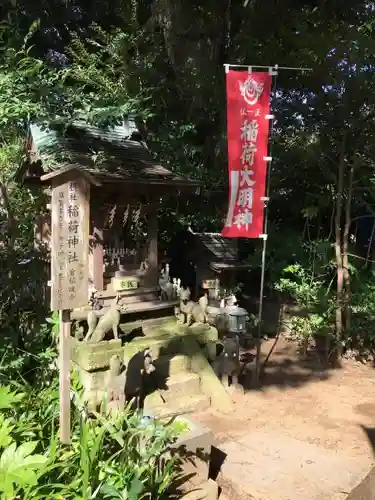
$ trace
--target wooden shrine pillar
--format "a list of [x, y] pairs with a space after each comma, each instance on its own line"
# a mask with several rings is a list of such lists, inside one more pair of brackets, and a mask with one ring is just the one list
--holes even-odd
[[92, 209], [91, 221], [90, 244], [90, 277], [95, 288], [99, 292], [104, 290], [104, 248], [103, 233], [104, 217], [98, 208]]
[[147, 257], [149, 268], [148, 274], [151, 287], [152, 286], [158, 286], [158, 276], [159, 272], [158, 267], [158, 217], [157, 213], [158, 205], [157, 201], [152, 201], [148, 208], [148, 212], [147, 216], [148, 220], [148, 253]]

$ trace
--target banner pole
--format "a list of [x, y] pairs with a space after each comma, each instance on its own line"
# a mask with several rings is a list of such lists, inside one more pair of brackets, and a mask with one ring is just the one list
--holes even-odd
[[[226, 73], [231, 68], [241, 68], [264, 69], [268, 69], [272, 66], [253, 65], [235, 64], [227, 64], [227, 63], [223, 65], [225, 67]], [[280, 66], [274, 65], [274, 69], [277, 66], [277, 70], [295, 71], [304, 73], [306, 71], [310, 71], [314, 70], [312, 68], [302, 67], [292, 67]]]
[[[259, 299], [258, 323], [256, 350], [255, 383], [258, 384], [260, 379], [260, 364], [261, 358], [262, 336], [263, 311], [264, 299], [264, 292], [265, 274], [268, 231], [269, 200], [270, 188], [270, 181], [272, 166], [273, 132], [274, 134], [274, 116], [271, 114], [265, 118], [272, 120], [268, 144], [269, 144], [269, 156], [266, 158], [269, 163], [267, 172], [266, 189], [266, 195], [263, 199], [264, 203], [264, 222], [263, 233], [259, 237], [263, 239], [263, 243], [261, 261], [261, 273]], [[273, 67], [269, 67], [269, 72], [273, 79], [271, 98], [271, 105], [273, 97], [275, 99], [278, 70], [278, 65], [274, 65]]]

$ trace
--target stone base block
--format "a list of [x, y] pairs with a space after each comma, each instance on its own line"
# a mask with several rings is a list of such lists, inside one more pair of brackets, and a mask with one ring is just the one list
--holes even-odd
[[349, 494], [346, 498], [346, 500], [375, 500], [375, 466], [360, 484], [355, 487]]
[[124, 344], [123, 350], [125, 363], [129, 360], [136, 354], [148, 348], [151, 349], [154, 359], [169, 354], [178, 354], [182, 352], [182, 344], [180, 336], [172, 336], [168, 333], [163, 333], [161, 332], [159, 337], [147, 336], [135, 339], [130, 342]]
[[105, 383], [107, 371], [103, 370], [94, 372], [89, 372], [78, 367], [77, 371], [81, 382], [85, 391], [90, 392], [94, 392], [103, 390]]
[[228, 413], [233, 411], [234, 407], [233, 401], [224, 388], [207, 359], [203, 354], [197, 342], [191, 337], [186, 336], [183, 338], [184, 342], [184, 352], [190, 357], [191, 363], [191, 371], [199, 374], [201, 382], [201, 391], [210, 398], [212, 407], [220, 411]]
[[210, 479], [198, 486], [193, 488], [192, 490], [186, 493], [181, 496], [181, 500], [217, 500], [219, 496], [219, 489], [217, 483]]
[[181, 324], [180, 328], [185, 329], [184, 334], [191, 335], [201, 344], [206, 344], [210, 342], [217, 342], [219, 337], [217, 328], [207, 323], [205, 324], [199, 323], [195, 323], [189, 327], [182, 325]]
[[188, 431], [181, 436], [172, 448], [180, 456], [182, 461], [180, 473], [183, 484], [182, 491], [189, 491], [195, 486], [199, 485], [208, 480], [209, 474], [209, 467], [211, 455], [211, 449], [213, 441], [213, 432], [207, 427], [186, 417], [179, 417], [178, 420], [186, 424]]
[[112, 356], [117, 355], [122, 359], [123, 351], [121, 340], [117, 340], [103, 341], [99, 343], [78, 342], [72, 339], [72, 361], [79, 367], [84, 370], [89, 372], [99, 370], [105, 369], [109, 367], [109, 362]]
[[145, 413], [161, 418], [171, 418], [177, 415], [182, 415], [188, 413], [196, 413], [204, 411], [210, 407], [210, 399], [206, 396], [202, 394], [177, 398], [175, 402], [173, 403], [166, 404], [159, 393], [154, 393], [146, 397], [144, 404], [144, 409]]

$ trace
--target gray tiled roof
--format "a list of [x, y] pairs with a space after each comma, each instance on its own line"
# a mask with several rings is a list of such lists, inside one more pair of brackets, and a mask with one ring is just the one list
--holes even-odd
[[204, 255], [210, 267], [217, 272], [250, 268], [249, 264], [239, 261], [238, 253], [237, 238], [225, 238], [219, 233], [197, 233], [189, 229], [190, 236], [193, 238], [194, 244], [198, 246], [200, 255]]
[[112, 127], [102, 128], [87, 124], [83, 121], [76, 121], [63, 132], [55, 128], [43, 128], [34, 124], [30, 126], [30, 131], [37, 153], [34, 160], [41, 160], [44, 174], [60, 169], [68, 165], [75, 165], [91, 174], [103, 182], [138, 182], [200, 185], [199, 181], [192, 181], [167, 169], [156, 161], [145, 143], [141, 141], [139, 132], [134, 122], [130, 120], [121, 125]]
[[212, 256], [213, 260], [222, 261], [229, 263], [233, 263], [238, 262], [237, 240], [231, 238], [225, 238], [219, 234], [211, 233], [194, 233], [194, 238], [202, 244]]

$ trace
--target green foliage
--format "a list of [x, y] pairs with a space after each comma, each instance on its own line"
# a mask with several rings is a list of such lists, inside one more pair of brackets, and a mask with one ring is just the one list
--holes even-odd
[[286, 277], [281, 277], [278, 283], [275, 284], [275, 289], [281, 292], [286, 291], [295, 300], [298, 305], [307, 309], [310, 309], [319, 304], [320, 300], [325, 293], [323, 288], [324, 282], [322, 279], [317, 278], [310, 268], [305, 269], [300, 263], [287, 266], [283, 271], [283, 275]]
[[[56, 382], [49, 387], [37, 392], [28, 387], [23, 387], [23, 394], [0, 385], [0, 498], [6, 500], [19, 496], [26, 500], [62, 498], [82, 500], [116, 498], [124, 500], [161, 499], [176, 477], [177, 459], [165, 453], [168, 447], [183, 429], [178, 425], [153, 423], [144, 428], [141, 424], [141, 416], [136, 413], [125, 412], [112, 421], [100, 418], [92, 419], [85, 417], [84, 409], [79, 405], [75, 407], [72, 416], [72, 445], [68, 448], [60, 444], [56, 435], [58, 411], [58, 392]], [[75, 402], [80, 399], [76, 393]]]
[[35, 216], [41, 213], [44, 197], [35, 195], [13, 182], [13, 175], [23, 156], [23, 141], [14, 134], [9, 134], [4, 140], [3, 147], [0, 151], [0, 179], [1, 193], [0, 214], [4, 230], [0, 236], [0, 265], [2, 270], [0, 292], [0, 380], [28, 375], [34, 378], [33, 367], [43, 352], [46, 364], [53, 355], [50, 329], [44, 324], [47, 313], [46, 300], [46, 284], [48, 276], [44, 253], [34, 249], [34, 228]]
[[[0, 490], [3, 494], [4, 498], [13, 498], [17, 492], [37, 486], [38, 482], [38, 474], [43, 471], [48, 461], [47, 457], [39, 454], [33, 453], [39, 442], [28, 441], [18, 446], [15, 442], [10, 442], [5, 448], [0, 457]], [[9, 434], [7, 438], [11, 439]]]
[[352, 313], [353, 311], [349, 349], [351, 347], [358, 350], [365, 358], [369, 356], [374, 357], [375, 351], [375, 293], [374, 274], [372, 270], [364, 269], [356, 275], [353, 285]]
[[51, 316], [51, 317], [46, 318], [46, 322], [51, 326], [51, 333], [53, 340], [57, 346], [57, 343], [59, 338], [60, 318], [58, 311], [54, 311]]
[[298, 313], [291, 320], [291, 327], [293, 332], [298, 339], [302, 340], [305, 346], [318, 335], [331, 336], [333, 329], [333, 306], [334, 294], [332, 288], [332, 265], [326, 242], [322, 241], [317, 241], [313, 243], [302, 245], [301, 259], [302, 263], [290, 264], [283, 269], [279, 278], [274, 284], [274, 289], [280, 293], [287, 294], [298, 308]]
[[313, 341], [315, 337], [325, 331], [327, 327], [327, 317], [328, 316], [314, 313], [308, 313], [307, 315], [301, 317], [297, 316], [292, 318], [291, 325], [293, 333], [296, 335], [297, 339], [302, 341], [303, 345], [307, 346], [309, 342]]
[[132, 66], [131, 58], [129, 53], [136, 42], [134, 35], [119, 28], [106, 32], [98, 24], [92, 24], [90, 28], [90, 37], [84, 41], [77, 34], [73, 32], [69, 53], [72, 63], [69, 67], [64, 69], [63, 77], [68, 83], [67, 88], [70, 97], [75, 99], [75, 105], [90, 122], [104, 124], [122, 121], [123, 116], [136, 115], [139, 120], [149, 119], [150, 115], [146, 106], [150, 94], [136, 83], [137, 78]]

